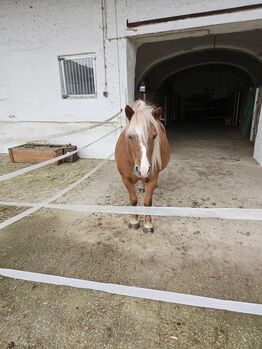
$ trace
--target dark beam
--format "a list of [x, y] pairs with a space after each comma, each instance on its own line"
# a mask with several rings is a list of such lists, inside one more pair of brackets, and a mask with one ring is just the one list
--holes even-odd
[[165, 17], [135, 22], [129, 22], [127, 19], [127, 27], [129, 28], [147, 25], [153, 24], [162, 23], [173, 21], [182, 20], [191, 18], [195, 18], [223, 14], [238, 12], [245, 10], [249, 10], [258, 9], [262, 8], [262, 3], [260, 4], [247, 5], [243, 6], [235, 7], [223, 9], [209, 11], [193, 13], [189, 14], [175, 16], [169, 17]]

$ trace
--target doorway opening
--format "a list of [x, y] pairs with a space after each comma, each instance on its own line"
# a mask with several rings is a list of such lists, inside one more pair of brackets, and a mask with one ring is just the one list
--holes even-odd
[[[254, 143], [256, 135], [259, 115], [259, 110], [261, 106], [261, 95], [262, 77], [262, 64], [258, 57], [260, 50], [260, 45], [257, 41], [257, 36], [262, 30], [225, 34], [165, 41], [160, 41], [142, 44], [137, 51], [135, 87], [135, 98], [144, 99], [148, 102], [162, 107], [163, 111], [162, 120], [170, 135], [179, 129], [183, 132], [190, 129], [195, 131], [203, 129], [210, 129], [220, 131], [231, 129], [237, 130], [242, 137]], [[254, 50], [254, 55], [246, 51]], [[141, 92], [142, 85], [145, 93]], [[235, 47], [237, 42], [238, 48]]]
[[[163, 107], [164, 112], [163, 119], [166, 127], [190, 125], [197, 128], [232, 126], [238, 128], [243, 136], [249, 139], [251, 131], [253, 114], [253, 108], [255, 96], [255, 89], [253, 81], [247, 73], [240, 69], [230, 65], [222, 64], [204, 64], [185, 69], [174, 74], [167, 78], [161, 85], [158, 91], [158, 101]], [[149, 94], [149, 99], [154, 96]]]

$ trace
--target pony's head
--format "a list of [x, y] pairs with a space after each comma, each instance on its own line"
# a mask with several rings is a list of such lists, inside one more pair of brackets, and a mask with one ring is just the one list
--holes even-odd
[[153, 173], [158, 169], [160, 171], [162, 167], [160, 149], [160, 135], [159, 137], [160, 128], [158, 120], [160, 119], [162, 110], [160, 106], [158, 109], [148, 105], [139, 99], [135, 103], [132, 108], [128, 105], [126, 106], [125, 111], [128, 122], [126, 130], [126, 135], [134, 166], [134, 172], [136, 176], [146, 178], [152, 173]]

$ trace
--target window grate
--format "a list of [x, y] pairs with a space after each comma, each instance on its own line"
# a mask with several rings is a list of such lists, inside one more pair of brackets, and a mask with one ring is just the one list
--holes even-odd
[[60, 67], [62, 90], [62, 94], [63, 98], [74, 97], [96, 97], [97, 90], [96, 92], [95, 59], [95, 54], [81, 54], [83, 55], [61, 56], [58, 57]]

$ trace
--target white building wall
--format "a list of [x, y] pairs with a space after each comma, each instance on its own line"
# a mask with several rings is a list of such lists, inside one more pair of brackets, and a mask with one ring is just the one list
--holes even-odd
[[[114, 87], [117, 74], [117, 67], [113, 63], [116, 59], [116, 53], [115, 42], [107, 46], [108, 59], [112, 62], [109, 70], [108, 68], [110, 93], [108, 98], [103, 97], [104, 83], [104, 60], [103, 53], [101, 5], [99, 1], [74, 0], [65, 0], [61, 2], [50, 0], [38, 1], [0, 1], [1, 23], [1, 53], [0, 57], [1, 69], [1, 112], [0, 116], [1, 120], [12, 114], [20, 119], [33, 120], [37, 119], [46, 120], [102, 120], [119, 111], [119, 103], [118, 92]], [[57, 58], [58, 55], [69, 54], [95, 52], [96, 55], [98, 98], [82, 99], [62, 99]]]
[[[260, 3], [258, 0], [200, 0], [154, 0], [150, 1], [126, 0], [103, 0], [105, 9], [107, 82], [108, 98], [104, 97], [105, 81], [102, 11], [101, 0], [65, 0], [61, 1], [45, 0], [40, 1], [34, 0], [0, 1], [0, 37], [0, 152], [6, 152], [9, 146], [36, 139], [53, 140], [51, 136], [56, 133], [71, 130], [83, 126], [77, 122], [101, 121], [115, 114], [128, 103], [133, 101], [136, 52], [137, 45], [147, 41], [162, 40], [163, 36], [185, 37], [193, 35], [205, 35], [215, 28], [218, 32], [237, 31], [244, 23], [247, 29], [262, 27], [262, 13], [261, 9], [177, 21], [144, 26], [135, 28], [127, 28], [126, 19], [130, 22], [182, 14]], [[96, 53], [97, 81], [97, 98], [73, 99], [62, 99], [57, 55], [86, 53], [92, 52]], [[69, 137], [60, 137], [56, 142], [70, 142], [79, 146], [115, 128], [115, 123], [104, 127]], [[117, 133], [90, 149], [80, 155], [102, 158], [112, 151], [117, 137]], [[24, 123], [16, 121], [30, 121]], [[122, 113], [122, 123], [124, 118]]]
[[[107, 42], [106, 46], [107, 60], [110, 65], [107, 70], [108, 98], [103, 96], [105, 84], [102, 23], [101, 1], [71, 0], [65, 0], [61, 2], [51, 0], [37, 1], [22, 0], [24, 1], [0, 1], [0, 31], [1, 35], [0, 50], [0, 152], [6, 152], [8, 147], [26, 141], [37, 139], [52, 140], [51, 135], [71, 129], [76, 129], [80, 126], [73, 122], [86, 121], [101, 121], [110, 117], [120, 111], [118, 83], [117, 51], [116, 42]], [[67, 54], [89, 53], [94, 51], [96, 55], [97, 81], [97, 98], [65, 99], [61, 98], [61, 90], [57, 56]], [[103, 142], [103, 148], [99, 147], [91, 154], [95, 157], [104, 157], [108, 151], [113, 151], [113, 145], [116, 137], [110, 137]], [[69, 141], [80, 146], [82, 141], [87, 143], [94, 135], [101, 136], [101, 130], [93, 130], [70, 138]], [[69, 139], [63, 137], [52, 141], [64, 142]], [[112, 130], [112, 126], [104, 128], [105, 133]], [[32, 121], [32, 123], [21, 123], [21, 121]], [[63, 120], [73, 124], [62, 124]], [[90, 155], [90, 152], [86, 151], [82, 155]]]

